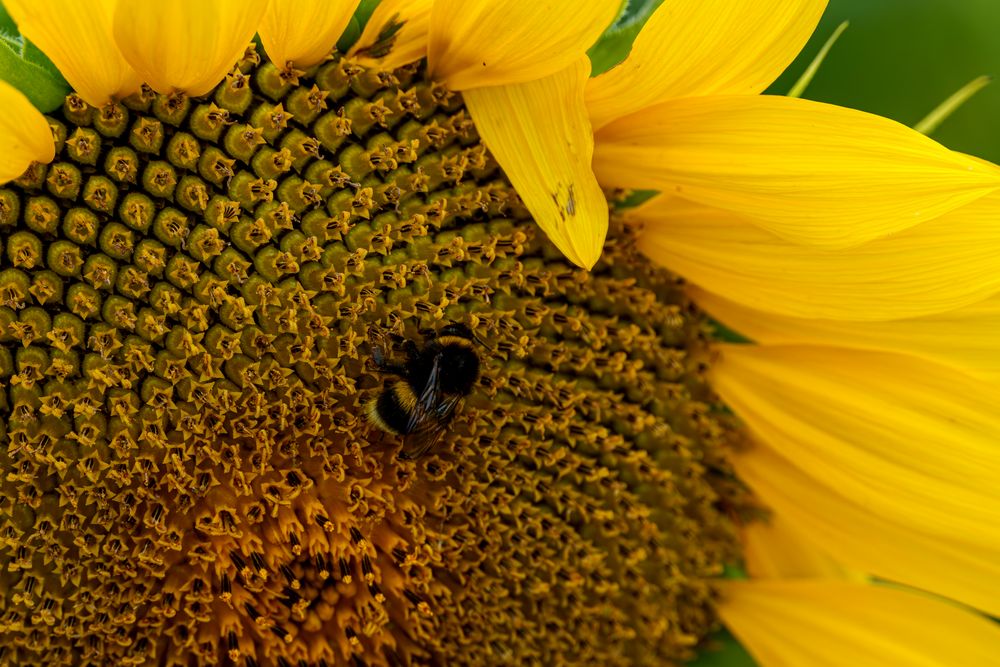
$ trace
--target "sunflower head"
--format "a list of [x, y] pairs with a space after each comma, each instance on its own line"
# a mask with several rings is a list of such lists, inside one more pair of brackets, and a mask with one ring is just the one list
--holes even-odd
[[[737, 555], [728, 513], [745, 501], [721, 455], [728, 423], [704, 382], [710, 330], [673, 275], [649, 265], [636, 250], [636, 228], [617, 220], [601, 262], [590, 273], [562, 260], [480, 138], [462, 94], [429, 77], [421, 61], [393, 68], [332, 52], [301, 68], [292, 51], [273, 64], [251, 45], [218, 86], [189, 93], [164, 84], [95, 107], [75, 92], [46, 120], [56, 141], [52, 160], [37, 162], [0, 192], [6, 267], [0, 275], [0, 377], [12, 387], [4, 398], [3, 556], [9, 573], [1, 626], [6, 658], [20, 664], [344, 664], [584, 662], [655, 664], [685, 658], [715, 622], [711, 581]], [[390, 382], [373, 368], [376, 328], [410, 342], [457, 322], [482, 340], [483, 375], [432, 450], [414, 461], [398, 456], [406, 442], [367, 419], [370, 404]]]

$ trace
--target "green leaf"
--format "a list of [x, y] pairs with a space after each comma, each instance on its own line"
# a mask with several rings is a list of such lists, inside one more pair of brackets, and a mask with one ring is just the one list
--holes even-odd
[[9, 83], [25, 94], [35, 107], [44, 112], [53, 111], [61, 105], [70, 88], [51, 60], [39, 49], [20, 35], [15, 23], [0, 1], [0, 78]]
[[686, 667], [757, 667], [757, 664], [750, 655], [728, 631], [723, 630], [708, 639], [705, 646], [699, 650], [699, 654], [696, 659], [688, 663]]
[[30, 40], [24, 39], [24, 50], [23, 54], [25, 60], [40, 67], [50, 74], [51, 77], [65, 82], [61, 73], [51, 60], [36, 46]]
[[0, 78], [24, 93], [34, 106], [43, 112], [50, 112], [60, 107], [65, 97], [71, 91], [69, 86], [49, 59], [38, 49], [18, 35], [3, 32], [0, 36]]
[[588, 52], [592, 65], [592, 77], [600, 74], [620, 63], [629, 53], [634, 40], [647, 20], [664, 0], [626, 0], [621, 12], [616, 20], [591, 48]]
[[2, 2], [0, 2], [0, 31], [9, 34], [18, 34], [19, 32], [14, 21], [7, 11]]

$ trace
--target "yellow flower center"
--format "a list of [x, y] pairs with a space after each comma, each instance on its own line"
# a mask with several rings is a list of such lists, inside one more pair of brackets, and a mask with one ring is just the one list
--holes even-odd
[[[146, 93], [97, 111], [71, 95], [54, 125], [58, 156], [0, 191], [0, 382], [0, 431], [6, 452], [0, 456], [0, 650], [10, 664], [105, 664], [392, 665], [434, 661], [443, 664], [657, 664], [685, 658], [715, 622], [711, 578], [738, 555], [729, 516], [744, 500], [721, 455], [727, 419], [703, 381], [710, 330], [673, 278], [634, 251], [632, 230], [617, 225], [593, 273], [570, 266], [538, 230], [478, 137], [460, 96], [425, 80], [417, 65], [388, 74], [335, 58], [307, 72], [281, 72], [250, 54], [205, 100]], [[463, 322], [481, 339], [482, 377], [430, 452], [414, 461], [397, 456], [404, 443], [367, 419], [368, 406], [392, 380], [375, 372], [371, 334], [377, 328], [420, 346], [423, 332]]]

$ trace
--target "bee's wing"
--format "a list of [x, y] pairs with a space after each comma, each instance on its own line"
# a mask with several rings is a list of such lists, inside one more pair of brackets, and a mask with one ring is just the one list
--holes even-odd
[[416, 427], [404, 438], [404, 450], [401, 454], [402, 459], [413, 460], [422, 456], [439, 442], [446, 431], [447, 426], [461, 398], [457, 396], [451, 396], [436, 404], [433, 408]]
[[441, 367], [440, 362], [441, 356], [437, 355], [434, 360], [425, 385], [410, 415], [405, 443], [404, 458], [413, 459], [420, 457], [438, 442], [444, 433], [460, 398], [456, 396], [442, 397], [440, 386]]
[[409, 418], [407, 433], [413, 433], [425, 423], [434, 420], [433, 413], [441, 397], [440, 386], [440, 354], [435, 356], [423, 390], [417, 399]]

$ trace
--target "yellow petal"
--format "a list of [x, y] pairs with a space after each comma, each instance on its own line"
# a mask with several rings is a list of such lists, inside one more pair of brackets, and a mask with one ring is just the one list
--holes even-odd
[[940, 365], [904, 355], [814, 347], [727, 346], [712, 372], [713, 387], [747, 425], [757, 445], [734, 459], [737, 470], [766, 504], [804, 536], [849, 567], [946, 595], [995, 614], [1000, 610], [1000, 422], [1000, 389]]
[[615, 17], [621, 4], [619, 0], [595, 0], [584, 2], [573, 0], [508, 0], [504, 2], [489, 0], [435, 0], [432, 12], [428, 48], [428, 68], [432, 76], [454, 90], [518, 83], [544, 78], [563, 70], [580, 59]]
[[501, 166], [534, 218], [555, 245], [573, 262], [586, 268], [592, 267], [599, 257], [608, 227], [608, 206], [591, 170], [593, 139], [583, 103], [583, 87], [589, 72], [589, 62], [585, 56], [565, 69], [543, 79], [526, 83], [468, 90], [463, 95], [482, 140]]
[[1000, 378], [1000, 294], [985, 300], [959, 309], [917, 318], [880, 322], [861, 322], [785, 317], [743, 306], [693, 286], [688, 291], [699, 306], [730, 328], [760, 343], [773, 344], [798, 344], [835, 345], [855, 348], [905, 352], [955, 367], [981, 379], [996, 381]]
[[23, 94], [5, 81], [0, 80], [0, 106], [4, 111], [0, 116], [0, 183], [4, 183], [19, 177], [32, 162], [48, 163], [54, 158], [55, 152], [53, 137], [46, 119], [28, 100]]
[[155, 91], [165, 94], [180, 90], [190, 96], [204, 95], [219, 83], [241, 57], [254, 34], [267, 6], [267, 0], [157, 0], [145, 2], [120, 2], [115, 12], [113, 28], [115, 39], [128, 62]]
[[903, 527], [870, 512], [864, 506], [832, 492], [770, 450], [757, 447], [751, 453], [735, 458], [739, 475], [768, 506], [829, 553], [839, 562], [855, 570], [868, 572], [879, 577], [900, 582], [947, 596], [997, 616], [1000, 610], [1000, 571], [995, 554], [966, 546], [957, 546]]
[[123, 57], [113, 39], [112, 30], [113, 11], [117, 0], [95, 0], [88, 2], [77, 0], [54, 0], [43, 2], [35, 0], [5, 0], [4, 5], [16, 22], [21, 33], [42, 50], [53, 62], [75, 91], [90, 105], [100, 107], [115, 99], [120, 99], [138, 90], [142, 80]]
[[382, 0], [373, 13], [366, 25], [359, 40], [349, 50], [348, 55], [366, 65], [379, 65], [385, 69], [390, 70], [420, 59], [426, 55], [431, 9], [434, 0]]
[[810, 543], [778, 514], [763, 521], [755, 521], [742, 528], [743, 554], [747, 571], [753, 578], [798, 578], [809, 577], [835, 579], [857, 578], [855, 574], [848, 572], [823, 551]]
[[721, 584], [723, 600], [718, 608], [723, 621], [762, 667], [959, 667], [1000, 665], [1000, 626], [970, 611], [918, 592], [877, 585], [830, 581], [734, 581]]
[[1000, 188], [1000, 168], [951, 151], [896, 122], [858, 111], [801, 99], [761, 96], [717, 96], [673, 100], [616, 120], [597, 132], [594, 169], [603, 186], [657, 189], [701, 203], [743, 214], [776, 234], [796, 242], [838, 248], [854, 246], [934, 218]]
[[725, 94], [757, 94], [763, 91], [792, 61], [808, 40], [825, 8], [827, 0], [666, 0], [655, 12], [639, 33], [626, 60], [618, 66], [590, 81], [586, 93], [587, 105], [595, 128], [652, 104], [673, 98]]
[[822, 477], [822, 483], [896, 521], [949, 539], [985, 545], [1000, 551], [1000, 433], [1000, 388], [931, 362], [906, 355], [818, 346], [767, 346], [729, 345], [713, 370], [716, 390], [747, 424], [754, 435], [802, 470]]
[[258, 31], [265, 50], [271, 61], [279, 67], [283, 67], [290, 62], [298, 68], [306, 68], [322, 61], [331, 51], [348, 24], [360, 0], [280, 0], [271, 2], [261, 21]]
[[848, 249], [839, 250], [806, 246], [786, 241], [728, 212], [672, 198], [657, 197], [631, 213], [646, 224], [638, 245], [646, 255], [703, 288], [744, 306], [787, 316], [858, 321], [873, 321], [917, 317], [955, 309], [980, 301], [1000, 291], [1000, 273], [997, 269], [997, 258], [1000, 254], [1000, 194], [987, 196], [950, 213], [891, 236]]

